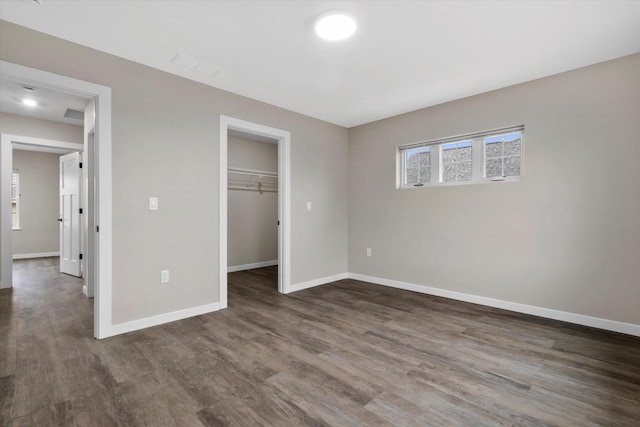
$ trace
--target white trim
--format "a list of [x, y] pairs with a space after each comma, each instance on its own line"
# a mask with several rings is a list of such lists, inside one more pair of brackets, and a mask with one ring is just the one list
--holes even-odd
[[110, 336], [122, 334], [167, 323], [185, 319], [191, 317], [218, 311], [220, 308], [218, 303], [212, 303], [186, 309], [180, 310], [140, 319], [110, 326]]
[[228, 273], [241, 271], [253, 269], [266, 267], [278, 265], [278, 260], [271, 260], [273, 261], [268, 261], [246, 264], [242, 265], [230, 266], [226, 269]]
[[38, 138], [18, 135], [2, 134], [11, 139], [11, 142], [22, 145], [27, 145], [35, 147], [45, 147], [58, 148], [67, 150], [71, 152], [84, 150], [84, 145], [80, 143], [48, 139], [44, 138]]
[[485, 297], [437, 288], [354, 273], [348, 273], [350, 279], [401, 289], [477, 304], [483, 305], [560, 321], [616, 332], [627, 334], [635, 336], [640, 336], [640, 325], [626, 323], [567, 312]]
[[349, 273], [341, 273], [339, 274], [325, 277], [295, 284], [291, 285], [286, 293], [290, 293], [330, 283], [349, 278]]
[[40, 253], [36, 253], [16, 254], [12, 255], [12, 259], [28, 259], [37, 258], [52, 257], [59, 256], [61, 252], [44, 252]]
[[227, 139], [229, 130], [237, 130], [255, 135], [267, 137], [278, 141], [278, 172], [279, 176], [278, 185], [278, 216], [280, 223], [278, 234], [278, 267], [278, 291], [282, 293], [290, 293], [291, 261], [291, 246], [290, 201], [291, 197], [290, 174], [291, 167], [290, 162], [291, 139], [290, 132], [226, 116], [220, 114], [219, 153], [219, 281], [219, 300], [220, 310], [227, 307], [227, 168]]
[[[111, 330], [112, 324], [112, 189], [111, 110], [111, 88], [96, 84], [0, 60], [0, 77], [38, 86], [70, 92], [94, 98], [96, 102], [96, 121], [95, 136], [99, 143], [98, 192], [98, 210], [97, 215], [101, 232], [96, 233], [98, 240], [98, 253], [90, 255], [97, 257], [96, 265], [98, 270], [95, 296], [94, 313], [94, 337], [101, 338], [113, 335]], [[5, 274], [11, 274], [11, 269], [6, 273], [4, 262], [7, 257], [3, 256], [2, 273], [2, 286], [7, 286], [5, 282]], [[2, 254], [6, 249], [6, 239], [2, 238]]]

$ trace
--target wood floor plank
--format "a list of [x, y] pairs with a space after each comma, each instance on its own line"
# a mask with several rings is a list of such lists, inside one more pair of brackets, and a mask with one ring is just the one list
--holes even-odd
[[93, 339], [93, 301], [82, 296], [82, 280], [60, 274], [56, 258], [15, 261], [15, 288], [0, 291], [0, 426], [254, 426], [466, 426], [640, 426], [640, 339], [632, 337], [507, 311], [350, 280], [344, 280], [287, 295], [277, 294], [277, 266], [229, 274], [228, 309], [99, 341]]

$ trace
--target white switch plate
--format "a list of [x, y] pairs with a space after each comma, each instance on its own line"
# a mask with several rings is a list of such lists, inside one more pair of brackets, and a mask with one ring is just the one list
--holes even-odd
[[371, 248], [367, 248], [366, 251], [366, 253], [367, 257], [371, 257], [372, 255], [372, 250]]
[[168, 283], [170, 279], [169, 272], [169, 270], [162, 270], [160, 273], [160, 283]]
[[312, 204], [311, 202], [307, 202], [307, 211], [311, 211], [312, 209]]
[[149, 197], [149, 210], [158, 210], [158, 198], [156, 197]]

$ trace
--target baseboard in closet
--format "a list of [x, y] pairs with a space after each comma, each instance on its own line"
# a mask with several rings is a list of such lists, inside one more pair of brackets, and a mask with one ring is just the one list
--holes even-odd
[[253, 269], [278, 265], [278, 260], [273, 260], [271, 261], [267, 261], [255, 263], [241, 265], [231, 266], [228, 267], [228, 273], [235, 272]]

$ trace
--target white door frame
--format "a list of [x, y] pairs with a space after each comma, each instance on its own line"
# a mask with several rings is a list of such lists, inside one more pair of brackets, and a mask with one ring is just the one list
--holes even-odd
[[11, 172], [13, 169], [13, 143], [34, 146], [56, 148], [81, 152], [84, 148], [83, 144], [70, 142], [6, 134], [1, 134], [0, 139], [0, 225], [2, 240], [0, 248], [0, 269], [1, 273], [0, 284], [0, 288], [8, 288], [12, 287], [12, 240], [13, 234], [11, 220]]
[[[99, 339], [114, 335], [112, 321], [112, 177], [111, 154], [111, 88], [88, 82], [0, 60], [0, 77], [38, 86], [74, 93], [94, 98], [96, 103], [96, 116], [95, 137], [99, 141], [98, 148], [98, 208], [96, 213], [100, 230], [96, 233], [98, 254], [91, 248], [87, 248], [87, 256], [96, 256], [94, 265], [98, 268], [94, 306], [94, 336]], [[8, 210], [0, 208], [2, 232], [1, 264], [2, 274], [1, 287], [11, 287], [11, 250], [4, 236], [11, 235], [10, 215], [2, 214], [4, 212], [10, 212], [10, 205], [5, 193], [9, 183], [7, 179], [11, 170], [4, 167], [8, 157], [6, 153], [11, 151], [11, 143], [5, 143], [4, 134], [2, 140], [0, 185], [2, 189], [2, 206], [9, 205]], [[91, 214], [92, 207], [88, 206], [88, 214]]]
[[219, 177], [219, 304], [221, 309], [227, 307], [227, 202], [227, 144], [228, 130], [232, 129], [260, 136], [268, 137], [278, 141], [278, 218], [280, 225], [278, 231], [279, 248], [278, 253], [278, 291], [285, 294], [291, 292], [291, 247], [290, 200], [291, 196], [290, 185], [290, 158], [291, 141], [290, 132], [234, 118], [220, 115]]
[[13, 143], [34, 146], [56, 148], [82, 152], [84, 148], [83, 144], [63, 141], [6, 134], [1, 134], [0, 139], [0, 233], [2, 237], [2, 242], [0, 246], [0, 270], [1, 274], [0, 283], [0, 288], [8, 288], [12, 287], [12, 239], [13, 235], [12, 231], [11, 214], [11, 172], [13, 169]]

